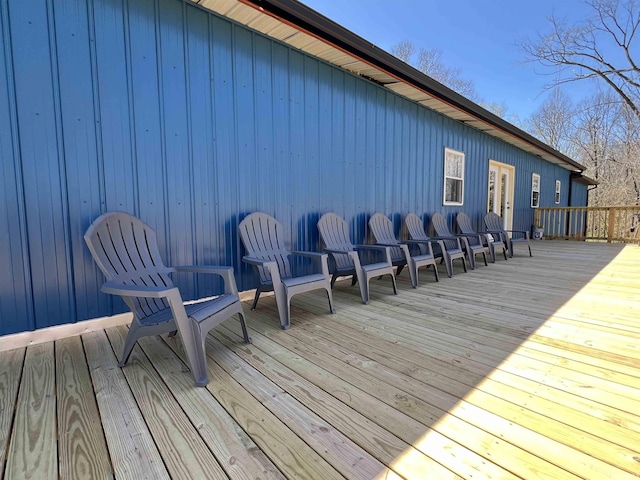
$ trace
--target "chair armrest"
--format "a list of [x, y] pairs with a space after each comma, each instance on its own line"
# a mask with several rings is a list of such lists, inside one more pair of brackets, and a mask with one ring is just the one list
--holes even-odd
[[138, 285], [126, 285], [116, 281], [111, 280], [106, 282], [102, 285], [101, 290], [104, 293], [128, 297], [162, 298], [170, 296], [174, 291], [179, 292], [177, 287], [162, 287]]
[[398, 242], [399, 243], [386, 243], [376, 242], [376, 245], [380, 246], [389, 247], [399, 247], [402, 245]]
[[434, 255], [432, 245], [432, 243], [439, 243], [439, 241], [435, 239], [430, 238], [428, 239], [418, 240], [410, 239], [406, 240], [402, 240], [400, 243], [410, 246], [416, 246], [425, 245], [428, 249], [428, 253], [433, 257]]
[[354, 251], [345, 249], [343, 250], [339, 249], [323, 248], [323, 252], [330, 254], [341, 254], [348, 255], [350, 251], [351, 252]]
[[230, 266], [178, 266], [173, 269], [178, 272], [185, 272], [201, 274], [215, 274], [223, 277], [225, 293], [238, 295], [238, 291], [236, 281], [234, 275], [234, 269]]
[[293, 255], [304, 256], [312, 258], [320, 258], [324, 255], [326, 258], [326, 254], [318, 252], [298, 251], [292, 251], [291, 254]]
[[368, 244], [360, 244], [355, 246], [356, 249], [361, 250], [366, 250], [377, 251], [383, 254], [386, 262], [392, 265], [390, 246], [386, 246], [381, 244], [374, 245]]
[[506, 232], [515, 233], [519, 233], [524, 235], [528, 237], [529, 235], [529, 231], [523, 230], [505, 230]]
[[314, 258], [320, 261], [322, 273], [328, 278], [329, 274], [328, 263], [328, 256], [326, 253], [312, 252], [296, 251], [292, 251], [292, 255], [306, 256], [307, 257]]

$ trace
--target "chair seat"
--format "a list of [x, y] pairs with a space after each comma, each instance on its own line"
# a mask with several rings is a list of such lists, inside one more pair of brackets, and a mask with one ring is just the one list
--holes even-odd
[[390, 267], [389, 263], [384, 262], [380, 262], [378, 263], [371, 263], [373, 264], [362, 265], [362, 268], [364, 271], [369, 273], [372, 272], [379, 270], [389, 269]]
[[196, 322], [200, 323], [207, 318], [238, 301], [238, 297], [230, 294], [224, 294], [213, 299], [188, 305], [185, 306], [188, 317], [193, 318]]
[[519, 243], [521, 242], [525, 243], [529, 243], [529, 239], [528, 239], [525, 237], [520, 237], [518, 238], [512, 238], [510, 239], [512, 243]]
[[410, 257], [417, 263], [421, 263], [427, 261], [431, 261], [435, 262], [435, 258], [431, 255], [417, 255]]
[[[207, 318], [234, 303], [238, 301], [238, 297], [230, 294], [224, 294], [212, 299], [184, 306], [188, 317], [200, 323]], [[141, 319], [140, 323], [145, 326], [157, 325], [172, 320], [172, 310], [168, 308], [159, 311], [147, 317]]]
[[294, 287], [300, 285], [317, 282], [324, 281], [327, 279], [323, 274], [309, 274], [311, 275], [306, 275], [298, 277], [294, 277], [282, 279], [282, 283], [288, 288]]

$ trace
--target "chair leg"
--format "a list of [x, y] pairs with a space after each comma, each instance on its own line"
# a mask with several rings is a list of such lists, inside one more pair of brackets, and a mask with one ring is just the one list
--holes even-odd
[[483, 251], [482, 253], [485, 265], [486, 266], [488, 266], [487, 257], [486, 252]]
[[452, 279], [453, 273], [453, 262], [450, 256], [445, 254], [444, 256], [443, 254], [443, 261], [444, 261], [448, 277]]
[[434, 262], [432, 266], [433, 266], [436, 282], [439, 282], [439, 275], [437, 267], [437, 264]]
[[532, 257], [532, 254], [529, 242], [527, 245], [528, 246], [529, 252], [530, 257]]
[[393, 287], [394, 294], [398, 296], [397, 285], [396, 279], [394, 274], [390, 274], [391, 278]]
[[332, 276], [330, 286], [331, 284], [331, 288], [333, 288], [335, 283], [338, 276], [337, 272], [335, 272]]
[[490, 256], [491, 262], [494, 263], [496, 262], [496, 258], [495, 247], [493, 244], [489, 244]]
[[258, 300], [262, 290], [261, 291], [261, 286], [258, 286], [257, 290], [256, 288], [256, 293], [254, 299], [251, 309], [251, 310], [255, 310], [258, 302]]
[[468, 250], [467, 251], [467, 255], [469, 263], [471, 270], [475, 270], [476, 266], [475, 259], [475, 254], [470, 249]]
[[357, 282], [358, 280], [356, 275], [354, 274], [352, 277], [352, 281], [351, 286], [354, 286]]
[[332, 293], [331, 288], [327, 287], [325, 287], [325, 289], [327, 293], [329, 304], [330, 309], [330, 313], [335, 314], [335, 311], [333, 301]]
[[396, 276], [400, 275], [400, 274], [402, 271], [404, 267], [404, 265], [400, 265], [397, 267]]
[[238, 313], [239, 319], [243, 334], [243, 336], [245, 343], [251, 344], [253, 340], [249, 337], [245, 318], [243, 313], [239, 312]]
[[465, 256], [460, 257], [460, 260], [461, 258], [463, 264], [464, 270], [465, 273], [469, 273], [468, 272], [466, 261], [464, 257]]

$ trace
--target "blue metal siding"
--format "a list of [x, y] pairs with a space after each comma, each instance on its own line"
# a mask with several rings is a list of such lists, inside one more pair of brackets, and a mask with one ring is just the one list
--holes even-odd
[[[321, 214], [333, 210], [349, 221], [355, 243], [368, 241], [367, 220], [377, 210], [392, 217], [398, 231], [404, 214], [411, 211], [422, 215], [443, 212], [451, 222], [459, 210], [468, 213], [479, 228], [486, 206], [488, 163], [491, 159], [516, 166], [515, 228], [530, 228], [534, 215], [530, 206], [531, 172], [542, 175], [541, 206], [554, 206], [555, 179], [562, 180], [562, 206], [567, 204], [569, 172], [505, 143], [420, 106], [378, 86], [180, 0], [130, 0], [124, 3], [107, 0], [43, 0], [29, 2], [0, 2], [0, 152], [1, 156], [0, 261], [12, 275], [0, 279], [0, 335], [125, 311], [124, 303], [98, 292], [103, 280], [81, 239], [90, 222], [105, 211], [121, 210], [136, 214], [157, 231], [162, 253], [168, 264], [217, 263], [234, 265], [240, 289], [255, 287], [253, 271], [243, 263], [236, 227], [245, 214], [261, 209], [282, 221], [293, 249], [318, 249], [316, 222]], [[444, 147], [464, 151], [466, 158], [465, 199], [463, 207], [442, 206]], [[178, 279], [185, 295], [192, 298], [211, 294], [220, 282], [183, 275]], [[582, 198], [574, 187], [574, 203]]]

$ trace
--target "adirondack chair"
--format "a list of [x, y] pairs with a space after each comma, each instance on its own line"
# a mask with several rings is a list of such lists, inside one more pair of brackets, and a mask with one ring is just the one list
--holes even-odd
[[474, 231], [470, 218], [465, 213], [461, 212], [457, 215], [456, 220], [461, 234], [466, 235], [469, 241], [479, 242], [489, 248], [490, 258], [494, 264], [496, 260], [496, 248], [502, 248], [503, 254], [506, 261], [507, 259], [506, 247], [501, 238], [497, 239], [492, 236], [493, 241], [488, 241], [487, 237]]
[[[266, 291], [274, 291], [282, 329], [290, 328], [290, 300], [294, 295], [318, 289], [326, 289], [331, 313], [335, 313], [334, 310], [328, 266], [328, 255], [315, 252], [288, 251], [285, 247], [283, 226], [274, 218], [264, 213], [257, 212], [249, 215], [240, 222], [238, 229], [247, 254], [242, 261], [254, 266], [259, 276], [259, 285], [256, 291], [252, 309], [255, 309], [261, 292]], [[304, 256], [317, 260], [320, 265], [320, 273], [306, 275], [294, 277], [289, 260], [290, 255]]]
[[[487, 260], [487, 253], [489, 253], [489, 248], [484, 246], [480, 240], [479, 243], [471, 243], [468, 237], [463, 235], [455, 235], [450, 232], [445, 217], [438, 213], [434, 213], [431, 219], [432, 225], [437, 236], [446, 241], [448, 239], [459, 238], [461, 241], [461, 245], [464, 251], [466, 251], [468, 260], [473, 271], [476, 267], [475, 255], [479, 254], [483, 255], [485, 265], [488, 265]], [[480, 239], [476, 239], [477, 242]]]
[[[170, 268], [164, 265], [159, 253], [155, 232], [140, 220], [126, 213], [114, 212], [99, 216], [86, 231], [84, 238], [95, 261], [107, 279], [100, 291], [121, 296], [133, 313], [133, 318], [125, 343], [119, 367], [124, 367], [136, 342], [142, 337], [167, 333], [173, 335], [179, 331], [196, 385], [203, 386], [208, 383], [205, 350], [205, 338], [211, 329], [235, 314], [239, 316], [245, 342], [250, 343], [243, 312], [238, 293], [232, 267], [210, 266], [190, 266]], [[225, 293], [211, 300], [184, 305], [179, 290], [174, 285], [169, 275], [175, 272], [189, 272], [201, 274], [215, 274], [223, 277]]]
[[[493, 212], [488, 212], [483, 219], [488, 233], [492, 234], [495, 237], [501, 238], [506, 245], [509, 251], [509, 256], [513, 257], [514, 244], [522, 244], [527, 246], [531, 258], [532, 254], [530, 244], [530, 235], [528, 231], [514, 230], [505, 230], [503, 220], [500, 216]], [[511, 238], [509, 235], [511, 233]]]
[[433, 266], [436, 281], [440, 281], [437, 269], [436, 261], [430, 241], [423, 242], [427, 249], [427, 253], [420, 252], [418, 255], [411, 256], [408, 243], [399, 241], [394, 232], [393, 225], [390, 219], [381, 213], [376, 213], [369, 219], [369, 227], [378, 245], [391, 247], [390, 251], [391, 255], [392, 264], [398, 267], [397, 274], [399, 274], [404, 266], [408, 266], [412, 287], [417, 289], [418, 283], [418, 269], [423, 266]]
[[437, 241], [440, 247], [442, 258], [446, 268], [448, 277], [451, 278], [453, 275], [453, 261], [461, 258], [465, 273], [467, 271], [467, 266], [465, 260], [465, 255], [458, 238], [446, 239], [437, 239], [427, 236], [424, 229], [422, 220], [415, 213], [410, 213], [405, 217], [404, 222], [410, 238], [415, 241]]
[[[369, 303], [369, 282], [372, 277], [391, 276], [394, 293], [397, 295], [397, 289], [395, 276], [391, 259], [390, 247], [375, 245], [353, 245], [350, 239], [348, 223], [335, 213], [327, 213], [322, 216], [317, 224], [321, 239], [324, 245], [323, 251], [329, 254], [334, 261], [335, 269], [331, 281], [332, 288], [338, 276], [352, 276], [352, 285], [358, 283], [363, 304]], [[376, 263], [362, 264], [358, 251], [367, 250], [377, 252], [383, 256], [384, 260]]]

